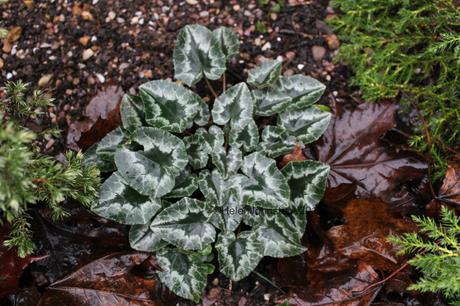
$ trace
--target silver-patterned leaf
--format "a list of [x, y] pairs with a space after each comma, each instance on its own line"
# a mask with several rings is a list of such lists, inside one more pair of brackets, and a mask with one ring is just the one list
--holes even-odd
[[225, 178], [232, 176], [237, 173], [241, 166], [243, 154], [242, 154], [241, 150], [236, 147], [230, 147], [227, 153], [223, 147], [218, 147], [213, 149], [211, 153], [213, 163], [220, 172]]
[[192, 195], [194, 191], [198, 189], [198, 181], [197, 177], [194, 173], [190, 173], [190, 171], [186, 169], [179, 174], [175, 179], [175, 184], [174, 188], [171, 192], [164, 196], [164, 198], [175, 198], [188, 197]]
[[254, 106], [254, 100], [249, 89], [245, 83], [241, 82], [233, 86], [228, 89], [218, 97], [215, 100], [212, 111], [212, 117], [215, 124], [221, 125], [225, 125], [230, 122], [230, 127], [233, 129], [240, 129], [248, 125], [252, 118]]
[[251, 152], [257, 149], [257, 145], [259, 144], [260, 137], [257, 125], [254, 120], [251, 120], [245, 128], [241, 129], [231, 130], [229, 134], [229, 144], [236, 147], [241, 148], [246, 152]]
[[130, 247], [136, 250], [146, 252], [155, 252], [169, 244], [161, 239], [161, 236], [157, 233], [153, 232], [150, 228], [150, 223], [146, 223], [148, 224], [136, 225], [131, 226], [129, 233], [129, 239]]
[[161, 235], [162, 239], [184, 250], [201, 250], [215, 241], [216, 232], [214, 227], [209, 221], [211, 212], [206, 209], [206, 203], [192, 198], [182, 198], [182, 199], [161, 211], [151, 223], [151, 229]]
[[325, 85], [313, 78], [302, 75], [294, 75], [290, 76], [282, 76], [272, 87], [262, 90], [257, 90], [253, 91], [256, 101], [255, 114], [261, 116], [269, 116], [286, 111], [297, 110], [304, 109], [319, 100], [325, 89]]
[[173, 56], [175, 78], [182, 81], [191, 86], [197, 83], [204, 76], [209, 79], [214, 80], [218, 79], [225, 71], [225, 63], [226, 59], [225, 55], [221, 49], [218, 41], [213, 35], [211, 31], [205, 27], [200, 25], [195, 24], [193, 25], [187, 25], [180, 30], [177, 38]]
[[296, 138], [290, 135], [288, 131], [284, 128], [279, 126], [266, 126], [262, 132], [262, 140], [259, 144], [258, 150], [265, 155], [271, 158], [276, 158], [283, 155], [290, 153], [294, 149], [296, 142]]
[[138, 96], [131, 95], [125, 94], [121, 102], [120, 107], [120, 114], [122, 122], [123, 128], [127, 131], [131, 133], [141, 126], [145, 125], [144, 105], [142, 99]]
[[235, 281], [238, 281], [248, 276], [256, 267], [263, 256], [263, 247], [260, 241], [259, 241], [257, 233], [250, 231], [244, 231], [239, 233], [237, 238], [234, 233], [219, 234], [215, 247], [218, 253], [218, 258], [220, 270], [223, 274]]
[[200, 97], [192, 91], [181, 86], [169, 80], [156, 80], [142, 84], [139, 88], [140, 95], [144, 103], [145, 113], [145, 121], [151, 126], [176, 133], [180, 133], [184, 131], [188, 125], [193, 124], [193, 120], [201, 109], [201, 103], [204, 103]]
[[117, 170], [114, 161], [115, 152], [118, 148], [122, 146], [127, 139], [125, 134], [121, 128], [117, 128], [107, 134], [97, 145], [95, 151], [97, 158], [97, 164], [99, 168], [102, 172], [109, 172]]
[[302, 253], [307, 249], [299, 242], [305, 229], [302, 225], [306, 223], [306, 216], [305, 211], [303, 208], [299, 213], [303, 219], [303, 224], [300, 224], [299, 216], [295, 216], [295, 212], [293, 211], [288, 214], [278, 211], [270, 215], [265, 215], [264, 221], [258, 225], [256, 230], [258, 238], [262, 245], [264, 250], [263, 252], [264, 256], [268, 256], [280, 258], [285, 257], [295, 256]]
[[231, 28], [227, 27], [220, 27], [216, 29], [212, 32], [214, 37], [217, 41], [220, 48], [225, 55], [227, 61], [228, 60], [239, 55], [239, 49], [240, 45], [238, 36]]
[[214, 169], [211, 174], [208, 170], [204, 170], [200, 172], [198, 180], [198, 184], [201, 192], [204, 196], [206, 202], [216, 207], [223, 207], [227, 204], [232, 193], [236, 195], [241, 194], [243, 187], [247, 179], [245, 176], [238, 174], [234, 175], [227, 179], [224, 178], [220, 172], [216, 169]]
[[290, 193], [289, 186], [286, 179], [278, 168], [277, 168], [275, 160], [266, 157], [259, 152], [255, 152], [245, 157], [242, 167], [242, 171], [248, 178], [243, 190], [243, 204], [251, 206], [274, 209], [280, 209], [289, 207]]
[[189, 159], [190, 165], [195, 169], [201, 169], [207, 166], [209, 155], [212, 151], [210, 144], [206, 140], [202, 133], [195, 133], [195, 134], [183, 138], [183, 139]]
[[156, 258], [161, 269], [157, 273], [162, 283], [168, 287], [173, 292], [177, 295], [187, 299], [193, 300], [196, 303], [198, 303], [202, 292], [206, 286], [208, 277], [214, 270], [214, 266], [209, 263], [210, 254], [212, 251], [211, 246], [202, 252], [207, 254], [194, 254], [186, 253], [176, 249], [166, 249], [162, 250], [156, 254]]
[[140, 194], [135, 190], [129, 186], [116, 171], [102, 184], [100, 192], [99, 199], [91, 208], [91, 210], [100, 216], [119, 223], [126, 224], [146, 224], [161, 208], [161, 204], [159, 200]]
[[258, 88], [262, 88], [271, 86], [275, 82], [279, 79], [281, 73], [282, 67], [282, 60], [277, 59], [273, 60], [269, 59], [271, 60], [266, 60], [262, 62], [259, 66], [248, 71], [247, 83]]
[[197, 114], [194, 119], [194, 123], [198, 125], [199, 126], [204, 126], [208, 124], [210, 119], [210, 112], [208, 104], [202, 100], [201, 101], [199, 104], [199, 109]]
[[322, 198], [325, 191], [327, 178], [329, 173], [330, 167], [327, 165], [317, 161], [308, 160], [304, 161], [293, 161], [287, 164], [282, 170], [282, 172], [287, 179], [291, 192], [291, 200], [297, 208], [305, 206], [307, 210], [314, 210], [316, 206]]
[[175, 182], [175, 177], [184, 169], [188, 162], [185, 146], [180, 139], [166, 131], [154, 128], [147, 127], [136, 130], [133, 136], [134, 141], [135, 141], [144, 147], [144, 151], [133, 152], [127, 149], [118, 149], [115, 155], [115, 162], [120, 174], [130, 186], [142, 194], [158, 198], [168, 193], [174, 188]]
[[309, 107], [309, 108], [302, 110], [284, 112], [279, 115], [278, 124], [287, 130], [289, 134], [295, 136], [304, 145], [314, 142], [324, 133], [328, 126], [331, 118], [331, 113], [322, 111], [315, 107]]

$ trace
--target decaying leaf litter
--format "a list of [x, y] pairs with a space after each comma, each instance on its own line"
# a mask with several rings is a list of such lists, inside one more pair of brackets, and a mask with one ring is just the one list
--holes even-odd
[[[309, 248], [305, 254], [293, 258], [262, 261], [257, 271], [271, 282], [255, 274], [239, 283], [232, 283], [220, 275], [211, 276], [202, 305], [269, 305], [286, 300], [293, 305], [358, 305], [394, 303], [426, 305], [427, 301], [443, 306], [442, 298], [409, 292], [404, 289], [415, 275], [410, 267], [403, 267], [405, 259], [395, 255], [395, 247], [384, 240], [386, 235], [414, 229], [413, 224], [405, 217], [414, 211], [422, 212], [430, 195], [426, 174], [427, 164], [424, 159], [391, 142], [385, 135], [398, 124], [394, 114], [398, 103], [391, 101], [376, 105], [365, 104], [345, 85], [349, 70], [331, 62], [339, 45], [323, 20], [336, 14], [325, 2], [290, 3], [269, 24], [271, 32], [260, 35], [250, 22], [261, 16], [273, 19], [267, 8], [259, 8], [256, 3], [241, 4], [172, 4], [167, 11], [165, 3], [149, 7], [139, 1], [140, 17], [133, 10], [134, 5], [107, 3], [66, 5], [60, 4], [52, 8], [53, 18], [43, 18], [48, 4], [35, 5], [31, 12], [21, 3], [9, 3], [5, 15], [25, 18], [6, 18], [8, 26], [16, 19], [23, 31], [17, 41], [16, 51], [4, 52], [5, 67], [1, 68], [2, 77], [8, 78], [8, 74], [36, 84], [48, 85], [59, 104], [49, 111], [49, 125], [57, 123], [67, 131], [68, 146], [86, 148], [101, 138], [100, 127], [116, 128], [120, 122], [112, 102], [144, 80], [172, 76], [172, 64], [169, 60], [176, 31], [185, 24], [198, 22], [211, 25], [236, 23], [243, 40], [239, 63], [233, 63], [228, 81], [237, 84], [241, 75], [263, 57], [276, 58], [281, 54], [286, 75], [300, 72], [320, 78], [327, 88], [321, 103], [330, 107], [334, 113], [333, 121], [322, 138], [303, 152], [296, 150], [282, 159], [284, 163], [288, 160], [316, 159], [332, 164], [326, 197], [317, 210], [308, 214], [308, 228], [302, 242]], [[2, 299], [9, 305], [53, 305], [53, 301], [64, 299], [70, 305], [80, 305], [82, 294], [107, 303], [153, 305], [188, 304], [183, 300], [178, 300], [156, 281], [154, 271], [158, 268], [154, 258], [131, 251], [127, 244], [127, 228], [96, 217], [71, 202], [72, 217], [61, 224], [51, 224], [45, 210], [35, 210], [34, 226], [40, 234], [38, 260], [12, 261], [18, 266], [30, 265], [21, 273], [20, 268], [10, 277], [20, 280], [18, 292]], [[443, 201], [455, 205], [457, 174], [454, 163], [435, 201]], [[34, 19], [47, 36], [37, 36], [25, 25]], [[151, 28], [142, 27], [152, 10], [160, 16]], [[91, 278], [85, 271], [93, 272], [103, 268], [103, 278]], [[33, 55], [30, 49], [37, 43], [48, 43]], [[97, 23], [106, 24], [115, 32], [105, 29], [94, 30]], [[212, 100], [212, 93], [202, 86], [201, 94]], [[62, 31], [69, 26], [78, 26], [75, 33]], [[121, 33], [126, 42], [119, 41], [116, 32]], [[36, 64], [40, 72], [29, 73]], [[62, 291], [59, 287], [70, 287], [75, 289]], [[212, 82], [215, 88], [219, 88], [220, 82]], [[126, 64], [128, 57], [136, 60]], [[66, 55], [51, 57], [58, 52]], [[203, 14], [207, 7], [210, 15]], [[2, 256], [11, 256], [2, 251]]]

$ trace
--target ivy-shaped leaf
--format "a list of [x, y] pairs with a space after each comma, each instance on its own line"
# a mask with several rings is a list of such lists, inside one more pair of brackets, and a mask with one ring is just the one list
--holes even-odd
[[316, 205], [321, 199], [324, 193], [326, 187], [326, 183], [330, 168], [329, 166], [317, 161], [307, 160], [305, 161], [293, 161], [287, 164], [282, 170], [282, 172], [287, 179], [291, 192], [291, 200], [297, 208], [300, 207], [305, 206], [307, 210], [314, 210]]
[[198, 189], [198, 181], [197, 176], [186, 169], [179, 174], [175, 179], [175, 184], [174, 188], [171, 192], [164, 196], [164, 198], [175, 198], [188, 197], [192, 195], [194, 191]]
[[158, 198], [168, 193], [174, 188], [175, 182], [175, 177], [184, 169], [187, 164], [188, 160], [183, 142], [180, 139], [164, 130], [147, 127], [138, 129], [133, 135], [133, 139], [138, 143], [144, 147], [144, 151], [133, 152], [127, 149], [118, 149], [115, 155], [115, 161], [120, 174], [130, 186], [142, 194]]
[[102, 184], [98, 202], [97, 202], [90, 209], [100, 216], [124, 224], [146, 224], [156, 213], [161, 207], [160, 201], [156, 199], [140, 194], [135, 190], [127, 185], [121, 176], [116, 171]]
[[219, 234], [215, 247], [218, 253], [218, 258], [220, 270], [223, 274], [235, 281], [238, 281], [248, 276], [256, 267], [263, 256], [263, 247], [260, 241], [259, 241], [257, 233], [250, 231], [244, 231], [239, 233], [237, 238], [234, 233]]
[[201, 250], [210, 244], [215, 241], [216, 232], [213, 225], [209, 222], [210, 214], [206, 208], [206, 203], [192, 198], [182, 198], [182, 199], [161, 211], [151, 223], [151, 229], [161, 235], [162, 239], [184, 250]]
[[236, 147], [241, 148], [246, 152], [250, 152], [256, 150], [259, 143], [260, 138], [258, 128], [254, 120], [250, 120], [248, 124], [245, 128], [241, 129], [231, 130], [229, 134], [229, 144]]
[[242, 167], [242, 172], [249, 178], [244, 185], [243, 194], [243, 204], [251, 206], [255, 206], [264, 208], [277, 209], [287, 208], [289, 206], [290, 194], [289, 186], [286, 179], [278, 168], [277, 168], [275, 160], [266, 157], [259, 152], [255, 152], [245, 157]]
[[198, 184], [201, 192], [204, 196], [206, 201], [214, 206], [219, 207], [224, 207], [229, 201], [232, 191], [235, 194], [241, 194], [242, 189], [247, 179], [245, 176], [238, 174], [234, 175], [227, 179], [224, 178], [220, 172], [216, 169], [214, 169], [211, 174], [208, 170], [204, 170], [200, 172], [198, 180]]
[[237, 173], [241, 166], [243, 154], [238, 148], [234, 147], [230, 148], [227, 153], [223, 147], [218, 147], [211, 152], [212, 162], [225, 178], [227, 178]]
[[136, 129], [145, 125], [144, 105], [142, 99], [138, 96], [131, 95], [125, 94], [120, 104], [120, 112], [123, 128], [127, 131], [131, 133], [135, 131]]
[[263, 88], [272, 86], [274, 82], [278, 81], [281, 74], [282, 64], [282, 60], [275, 59], [277, 60], [266, 60], [261, 63], [261, 65], [248, 71], [247, 83], [258, 88]]
[[284, 128], [279, 126], [269, 126], [271, 125], [265, 127], [263, 131], [261, 136], [262, 140], [259, 145], [259, 151], [265, 155], [271, 158], [276, 158], [283, 155], [290, 153], [294, 149], [296, 142], [296, 138], [290, 135], [288, 131]]
[[247, 126], [252, 119], [254, 104], [254, 100], [249, 89], [245, 83], [241, 82], [231, 87], [215, 99], [212, 111], [212, 117], [215, 124], [222, 125], [230, 124], [230, 126], [233, 130], [240, 129]]
[[331, 119], [331, 113], [321, 111], [315, 107], [310, 107], [300, 111], [290, 111], [281, 113], [279, 116], [278, 124], [287, 130], [289, 134], [295, 136], [299, 141], [305, 145], [315, 141], [324, 133], [328, 126]]
[[139, 251], [150, 252], [155, 252], [169, 244], [162, 240], [160, 235], [158, 233], [154, 232], [150, 229], [150, 223], [146, 223], [148, 224], [136, 225], [131, 226], [129, 233], [129, 241], [131, 248]]
[[162, 283], [166, 285], [172, 292], [184, 298], [192, 300], [196, 303], [198, 303], [202, 292], [206, 286], [208, 277], [214, 270], [214, 266], [208, 262], [213, 258], [210, 255], [212, 251], [211, 246], [200, 253], [186, 253], [177, 249], [165, 249], [156, 254], [157, 261], [162, 270], [157, 272], [158, 275]]
[[225, 56], [227, 61], [230, 59], [239, 55], [239, 49], [240, 45], [239, 40], [237, 35], [231, 28], [227, 27], [220, 27], [215, 29], [212, 33], [218, 43], [219, 47], [223, 52]]
[[255, 90], [254, 95], [256, 102], [255, 113], [260, 116], [270, 116], [284, 111], [299, 110], [307, 107], [318, 101], [322, 94], [324, 93], [325, 87], [322, 83], [310, 77], [302, 75], [294, 75], [290, 76], [282, 76], [272, 87], [262, 90]]
[[226, 69], [225, 65], [226, 57], [220, 47], [219, 42], [213, 35], [210, 30], [203, 26], [194, 24], [196, 25], [187, 25], [180, 30], [177, 39], [173, 55], [174, 68], [175, 72], [175, 78], [181, 80], [190, 86], [194, 85], [204, 76], [209, 79], [214, 80], [219, 79]]
[[144, 104], [145, 110], [145, 121], [151, 126], [176, 133], [181, 133], [192, 123], [197, 114], [201, 109], [201, 103], [204, 103], [198, 95], [191, 91], [169, 80], [156, 80], [145, 83], [138, 88]]

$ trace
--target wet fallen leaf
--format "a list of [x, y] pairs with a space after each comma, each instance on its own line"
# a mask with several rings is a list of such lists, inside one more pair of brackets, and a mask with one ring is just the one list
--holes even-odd
[[45, 254], [49, 256], [41, 261], [35, 263], [30, 267], [30, 271], [35, 284], [39, 286], [46, 286], [56, 281], [77, 267], [87, 263], [94, 259], [105, 255], [111, 253], [125, 250], [129, 250], [128, 236], [128, 228], [124, 226], [105, 221], [105, 220], [94, 215], [78, 204], [73, 205], [67, 204], [66, 209], [71, 215], [63, 221], [50, 223], [47, 219], [51, 219], [48, 209], [41, 211], [41, 214], [35, 212], [33, 222], [33, 230], [36, 234], [35, 241], [37, 245], [39, 254]]
[[360, 263], [355, 270], [350, 271], [348, 274], [333, 277], [325, 278], [323, 283], [316, 287], [307, 287], [300, 289], [292, 290], [287, 296], [280, 299], [279, 302], [287, 300], [289, 304], [297, 306], [330, 305], [328, 306], [355, 306], [368, 305], [374, 294], [373, 290], [359, 294], [363, 290], [370, 284], [376, 281], [379, 277], [372, 267], [365, 263]]
[[46, 288], [46, 290], [38, 305], [44, 306], [47, 305], [84, 305], [99, 306], [114, 305], [121, 306], [126, 305], [159, 306], [163, 304], [152, 299], [151, 295], [155, 290], [157, 281], [153, 279], [146, 279], [136, 275], [131, 271], [137, 266], [150, 256], [145, 253], [131, 252], [133, 253], [117, 253], [106, 256], [89, 263]]
[[84, 116], [86, 118], [81, 121], [71, 124], [67, 136], [67, 145], [71, 148], [76, 150], [81, 149], [86, 149], [103, 138], [106, 134], [117, 127], [121, 124], [121, 120], [119, 112], [119, 104], [124, 93], [118, 86], [110, 85], [98, 93], [91, 100], [85, 109]]
[[295, 148], [293, 149], [292, 153], [284, 155], [282, 159], [279, 164], [280, 169], [281, 168], [288, 164], [289, 162], [294, 161], [299, 161], [307, 159], [303, 153], [302, 148], [300, 144], [296, 144]]
[[415, 231], [417, 228], [411, 220], [394, 216], [390, 211], [390, 205], [380, 200], [363, 200], [357, 199], [348, 203], [343, 210], [343, 214], [344, 224], [335, 226], [329, 229], [327, 236], [333, 244], [334, 254], [340, 253], [344, 257], [360, 262], [364, 262], [372, 266], [375, 270], [386, 271], [391, 271], [395, 269], [401, 260], [396, 256], [397, 250], [394, 245], [387, 241], [387, 237], [392, 234], [400, 234], [403, 232]]
[[33, 262], [40, 260], [44, 258], [43, 256], [28, 256], [24, 258], [17, 257], [17, 250], [14, 248], [10, 249], [4, 246], [3, 243], [8, 238], [9, 232], [9, 228], [6, 226], [2, 226], [0, 229], [0, 299], [10, 294], [15, 292], [18, 288], [19, 284], [19, 279], [23, 271], [27, 266]]
[[438, 194], [438, 199], [434, 199], [428, 206], [428, 208], [433, 211], [429, 215], [439, 215], [440, 204], [446, 204], [451, 207], [455, 209], [460, 214], [460, 155], [457, 155], [453, 161], [449, 163], [447, 171], [441, 187], [440, 188]]
[[305, 149], [305, 154], [332, 166], [328, 182], [328, 188], [325, 195], [325, 202], [333, 202], [343, 198], [348, 194], [354, 194], [361, 197], [384, 197], [392, 193], [402, 184], [408, 181], [419, 179], [424, 175], [427, 165], [416, 155], [410, 152], [394, 149], [383, 143], [381, 137], [395, 125], [395, 114], [396, 104], [388, 102], [379, 103], [364, 103], [351, 110], [343, 110], [339, 106], [335, 111], [335, 116], [324, 135], [312, 147]]

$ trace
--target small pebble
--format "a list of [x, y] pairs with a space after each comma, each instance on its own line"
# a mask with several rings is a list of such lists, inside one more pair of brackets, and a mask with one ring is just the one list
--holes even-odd
[[306, 66], [303, 64], [298, 64], [297, 67], [300, 71], [301, 70]]
[[98, 73], [97, 72], [96, 76], [98, 80], [100, 83], [104, 83], [105, 82], [105, 78], [102, 74]]
[[88, 49], [84, 50], [82, 55], [83, 59], [83, 60], [87, 60], [93, 56], [94, 55], [94, 51], [91, 49]]
[[261, 50], [264, 51], [271, 49], [271, 44], [272, 43], [268, 42], [266, 43], [262, 46]]

